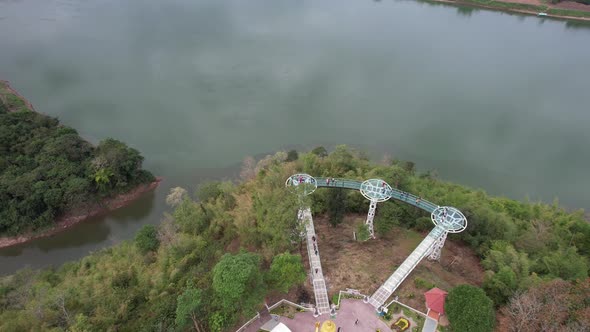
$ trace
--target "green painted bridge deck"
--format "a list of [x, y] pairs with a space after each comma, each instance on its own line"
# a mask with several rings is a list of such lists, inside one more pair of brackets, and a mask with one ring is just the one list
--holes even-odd
[[[412, 205], [425, 211], [431, 214], [438, 206], [438, 205], [424, 199], [413, 194], [394, 188], [385, 188], [388, 192], [384, 193], [396, 200]], [[340, 188], [356, 190], [360, 190], [362, 182], [354, 180], [322, 177], [316, 177], [317, 185], [319, 187], [336, 188]]]

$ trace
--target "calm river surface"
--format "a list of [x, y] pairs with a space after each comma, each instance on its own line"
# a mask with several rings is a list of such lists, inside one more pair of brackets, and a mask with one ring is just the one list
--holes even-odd
[[590, 122], [588, 83], [590, 76], [590, 29], [550, 20], [448, 6], [436, 6], [410, 1], [211, 1], [45, 0], [0, 0], [0, 78], [8, 80], [42, 112], [57, 117], [94, 143], [106, 137], [115, 137], [139, 149], [146, 158], [144, 166], [166, 180], [159, 189], [131, 206], [77, 226], [56, 236], [0, 251], [0, 275], [25, 266], [36, 267], [59, 264], [132, 237], [142, 224], [158, 223], [166, 209], [164, 198], [170, 186], [183, 186], [193, 191], [203, 180], [233, 177], [243, 157], [271, 153], [280, 149], [349, 144], [366, 150], [378, 160], [384, 154], [415, 161], [421, 169], [437, 169], [439, 177], [514, 198], [552, 201], [556, 196], [565, 207], [589, 208]]

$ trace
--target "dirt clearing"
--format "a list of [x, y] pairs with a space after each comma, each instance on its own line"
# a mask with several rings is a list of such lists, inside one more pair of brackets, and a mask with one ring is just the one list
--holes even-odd
[[[324, 216], [315, 216], [314, 220], [323, 269], [330, 297], [347, 288], [357, 289], [365, 294], [370, 295], [378, 288], [418, 245], [426, 235], [413, 231], [395, 227], [388, 235], [364, 242], [358, 242], [353, 239], [353, 232], [358, 224], [364, 222], [365, 216], [357, 215], [348, 215], [342, 224], [334, 228], [328, 223], [328, 219]], [[472, 250], [456, 241], [448, 239], [443, 249], [440, 262], [431, 262], [425, 259], [417, 267], [393, 294], [399, 296], [399, 301], [425, 312], [424, 298], [423, 294], [428, 288], [417, 288], [413, 281], [418, 277], [444, 290], [448, 290], [456, 285], [465, 283], [479, 286], [482, 282], [484, 274], [477, 257]]]

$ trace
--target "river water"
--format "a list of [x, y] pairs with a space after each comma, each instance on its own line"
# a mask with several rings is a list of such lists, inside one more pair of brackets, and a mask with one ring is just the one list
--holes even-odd
[[367, 150], [376, 160], [386, 153], [395, 157], [415, 161], [421, 169], [436, 169], [441, 178], [515, 198], [551, 201], [556, 197], [568, 208], [588, 208], [590, 150], [588, 80], [590, 73], [590, 28], [558, 21], [409, 1], [321, 1], [69, 0], [0, 0], [0, 78], [8, 80], [42, 112], [57, 117], [93, 143], [107, 137], [117, 138], [140, 150], [146, 159], [144, 166], [165, 179], [160, 189], [128, 207], [84, 223], [58, 235], [0, 251], [0, 275], [23, 267], [57, 265], [132, 237], [142, 224], [157, 223], [167, 209], [163, 201], [170, 186], [182, 186], [192, 191], [205, 180], [235, 177], [242, 159], [283, 149], [346, 144]]

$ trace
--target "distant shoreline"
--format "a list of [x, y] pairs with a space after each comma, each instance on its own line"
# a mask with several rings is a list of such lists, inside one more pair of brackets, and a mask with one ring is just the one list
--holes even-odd
[[[590, 11], [564, 9], [556, 7], [552, 7], [545, 5], [538, 5], [518, 3], [514, 2], [494, 1], [464, 0], [419, 0], [426, 2], [451, 4], [494, 10], [505, 12], [538, 16], [538, 13], [543, 12], [547, 14], [541, 18], [553, 18], [579, 21], [590, 22]], [[587, 8], [590, 10], [590, 4]]]
[[101, 201], [90, 206], [83, 212], [79, 211], [75, 212], [69, 212], [62, 216], [58, 217], [54, 225], [47, 229], [40, 232], [31, 232], [26, 234], [9, 237], [0, 237], [0, 248], [5, 248], [28, 242], [32, 240], [51, 236], [61, 232], [89, 218], [101, 215], [128, 205], [145, 194], [156, 189], [162, 180], [159, 176], [155, 181], [147, 184], [142, 184], [127, 192]]

